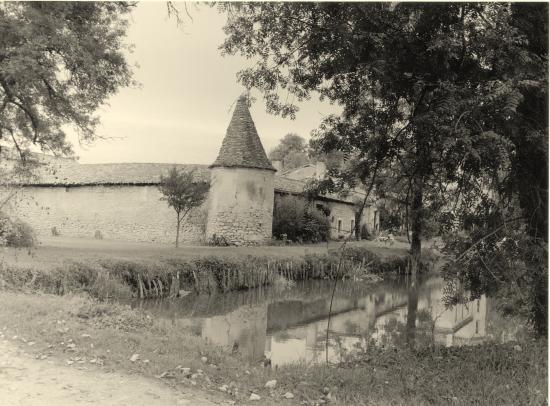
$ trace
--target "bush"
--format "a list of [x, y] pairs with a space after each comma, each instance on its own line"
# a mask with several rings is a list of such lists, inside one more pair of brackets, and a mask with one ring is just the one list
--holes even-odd
[[400, 228], [402, 224], [401, 223], [401, 215], [398, 210], [390, 210], [383, 206], [379, 208], [380, 218], [380, 228], [384, 230], [396, 230]]
[[0, 214], [0, 245], [18, 248], [30, 248], [35, 246], [36, 240], [34, 231], [30, 225], [22, 220], [16, 219], [14, 220], [3, 214]]
[[328, 219], [323, 212], [315, 207], [303, 198], [292, 196], [282, 196], [275, 199], [273, 222], [273, 234], [276, 238], [281, 239], [285, 238], [295, 242], [316, 242], [325, 241], [329, 238], [330, 232], [330, 224]]

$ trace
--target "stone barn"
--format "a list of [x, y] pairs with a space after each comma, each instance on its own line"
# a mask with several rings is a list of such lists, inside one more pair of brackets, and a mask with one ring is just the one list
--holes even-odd
[[[210, 181], [210, 191], [207, 199], [202, 206], [190, 212], [183, 223], [180, 236], [182, 242], [189, 244], [203, 244], [222, 237], [229, 243], [237, 245], [266, 244], [271, 238], [274, 196], [284, 194], [303, 196], [307, 182], [303, 179], [292, 179], [277, 173], [266, 155], [253, 121], [245, 98], [241, 97], [238, 101], [217, 158], [211, 166], [201, 165], [139, 163], [83, 164], [67, 159], [58, 160], [48, 156], [37, 155], [42, 164], [36, 178], [17, 185], [18, 193], [3, 210], [27, 222], [36, 230], [38, 237], [60, 235], [68, 237], [97, 238], [132, 241], [171, 243], [175, 240], [176, 222], [174, 211], [162, 200], [158, 187], [160, 176], [173, 167], [185, 170], [193, 170], [197, 181]], [[346, 198], [328, 195], [316, 196], [315, 202], [329, 208], [333, 229], [332, 238], [347, 236], [352, 231], [355, 219], [355, 207], [353, 194]], [[369, 207], [362, 220], [372, 232], [377, 228], [375, 212]]]

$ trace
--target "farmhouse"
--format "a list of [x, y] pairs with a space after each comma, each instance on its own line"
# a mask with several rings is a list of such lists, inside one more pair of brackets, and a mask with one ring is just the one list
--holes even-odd
[[[217, 158], [212, 165], [194, 165], [142, 163], [82, 164], [72, 160], [41, 156], [41, 164], [37, 177], [20, 183], [17, 198], [13, 199], [5, 210], [30, 224], [40, 236], [56, 235], [119, 240], [170, 243], [174, 241], [176, 223], [174, 211], [162, 200], [158, 187], [160, 176], [173, 167], [186, 170], [193, 170], [196, 181], [210, 181], [209, 196], [202, 206], [190, 212], [184, 221], [180, 235], [181, 241], [190, 244], [206, 243], [217, 237], [222, 237], [229, 243], [238, 245], [263, 244], [271, 239], [274, 198], [279, 195], [304, 195], [308, 179], [290, 178], [278, 173], [267, 157], [250, 114], [246, 98], [241, 97], [238, 101]], [[314, 202], [328, 209], [332, 225], [332, 239], [347, 236], [354, 228], [356, 198], [352, 195], [345, 197], [330, 195], [317, 195]], [[361, 221], [372, 232], [378, 228], [375, 208], [368, 206]]]

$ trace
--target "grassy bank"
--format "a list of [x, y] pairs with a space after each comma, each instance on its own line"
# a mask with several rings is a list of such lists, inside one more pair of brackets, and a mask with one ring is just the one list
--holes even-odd
[[[262, 399], [255, 404], [318, 404], [330, 392], [331, 404], [340, 405], [416, 405], [429, 404], [492, 405], [545, 404], [547, 392], [547, 350], [545, 341], [521, 342], [521, 352], [514, 348], [514, 344], [418, 352], [399, 349], [383, 351], [373, 348], [360, 357], [340, 366], [306, 368], [300, 365], [280, 368], [276, 370], [249, 364], [238, 356], [209, 345], [199, 338], [190, 336], [168, 323], [161, 323], [144, 313], [119, 305], [106, 304], [81, 296], [62, 296], [3, 292], [0, 296], [0, 330], [3, 337], [17, 344], [40, 359], [54, 360], [74, 368], [83, 367], [125, 371], [161, 379], [170, 385], [183, 387], [195, 386], [246, 405], [251, 392], [260, 395]], [[265, 383], [273, 378], [278, 382], [273, 390], [265, 388]], [[283, 399], [285, 392], [292, 392], [294, 399]], [[137, 361], [130, 360], [133, 354], [139, 354]]]
[[389, 257], [382, 259], [367, 248], [350, 246], [343, 250], [330, 250], [326, 253], [316, 254], [307, 254], [301, 257], [259, 256], [248, 255], [243, 257], [229, 256], [177, 257], [142, 260], [132, 260], [113, 258], [73, 261], [67, 261], [54, 267], [30, 266], [21, 266], [6, 264], [0, 265], [0, 287], [58, 294], [65, 294], [85, 292], [96, 298], [103, 299], [111, 298], [122, 299], [133, 297], [145, 298], [152, 297], [177, 296], [180, 291], [194, 291], [198, 293], [213, 293], [254, 288], [274, 283], [281, 279], [294, 281], [324, 279], [345, 278], [361, 279], [373, 275], [402, 274], [408, 272], [408, 258], [401, 256]]
[[[30, 251], [22, 249], [1, 247], [0, 252], [4, 261], [10, 264], [25, 266], [33, 266], [54, 267], [61, 264], [65, 261], [88, 259], [93, 260], [101, 259], [152, 260], [160, 258], [195, 258], [205, 256], [228, 257], [243, 257], [248, 255], [287, 258], [301, 257], [307, 254], [324, 254], [330, 249], [338, 249], [343, 242], [332, 241], [328, 243], [277, 246], [228, 247], [206, 246], [183, 246], [176, 248], [168, 244], [161, 244], [78, 238], [61, 237], [41, 237], [38, 246]], [[397, 242], [391, 246], [381, 241], [351, 241], [346, 245], [365, 248], [382, 258], [398, 256], [406, 256], [410, 245]]]

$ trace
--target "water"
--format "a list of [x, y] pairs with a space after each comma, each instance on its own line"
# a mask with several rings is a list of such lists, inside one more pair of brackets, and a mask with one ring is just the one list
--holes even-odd
[[[333, 283], [328, 281], [311, 281], [299, 284], [290, 289], [283, 290], [272, 287], [214, 296], [190, 295], [182, 299], [137, 302], [133, 305], [146, 309], [163, 322], [172, 324], [183, 331], [200, 336], [212, 343], [242, 355], [252, 363], [269, 357], [273, 366], [299, 362], [310, 364], [326, 361], [326, 331]], [[518, 339], [525, 331], [518, 322], [500, 317], [490, 300], [484, 296], [478, 300], [446, 309], [441, 299], [444, 283], [440, 278], [431, 278], [419, 283], [415, 289], [408, 288], [404, 279], [369, 286], [351, 282], [339, 282], [334, 296], [329, 333], [328, 357], [332, 361], [340, 361], [348, 354], [370, 345], [401, 346], [413, 341], [418, 346], [431, 344], [449, 346], [478, 344], [487, 340], [506, 341]]]

